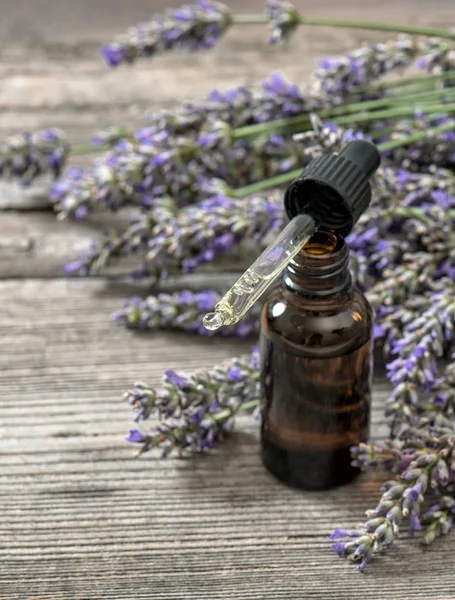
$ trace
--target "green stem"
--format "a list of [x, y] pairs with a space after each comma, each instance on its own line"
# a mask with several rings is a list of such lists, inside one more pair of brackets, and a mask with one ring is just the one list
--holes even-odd
[[431, 37], [437, 37], [447, 39], [455, 39], [455, 33], [446, 29], [398, 24], [392, 23], [364, 21], [311, 17], [301, 17], [300, 23], [307, 25], [341, 27], [360, 29], [405, 33], [413, 35], [423, 35]]
[[455, 121], [446, 123], [430, 129], [412, 134], [402, 139], [391, 140], [378, 145], [379, 150], [382, 152], [395, 149], [409, 144], [421, 141], [438, 134], [455, 130]]
[[[420, 217], [425, 214], [424, 209], [418, 207], [414, 207], [398, 206], [393, 211], [393, 215], [400, 217], [404, 217], [408, 218], [413, 217]], [[449, 218], [455, 218], [455, 209], [447, 210], [447, 214]]]
[[74, 156], [78, 156], [90, 154], [99, 152], [108, 148], [104, 145], [100, 145], [88, 144], [81, 143], [79, 144], [71, 144], [71, 154]]
[[[391, 23], [344, 19], [335, 19], [328, 17], [300, 17], [300, 25], [307, 25], [332, 27], [350, 28], [401, 33], [405, 33], [413, 35], [422, 35], [447, 39], [455, 39], [455, 33], [446, 29]], [[233, 24], [265, 24], [269, 22], [267, 15], [254, 14], [235, 14], [233, 17]]]
[[403, 80], [402, 78], [389, 82], [381, 81], [370, 84], [359, 86], [352, 89], [355, 93], [363, 91], [368, 91], [372, 87], [376, 89], [386, 86], [388, 89], [406, 87], [409, 85], [418, 84], [424, 82], [429, 82], [441, 80], [448, 80], [455, 79], [455, 71], [453, 70], [444, 73], [436, 74], [431, 74], [427, 73], [423, 75], [419, 75], [412, 77], [408, 77]]
[[419, 108], [427, 115], [440, 114], [438, 113], [450, 114], [455, 112], [455, 103], [449, 103], [447, 104], [427, 105], [421, 106], [417, 105], [410, 107], [395, 107], [391, 109], [376, 111], [362, 115], [348, 115], [339, 117], [333, 120], [339, 125], [343, 125], [361, 122], [366, 122], [374, 120], [409, 116], [413, 116]]
[[265, 179], [243, 187], [228, 191], [230, 195], [235, 198], [243, 198], [261, 191], [273, 188], [284, 184], [289, 183], [300, 176], [302, 169], [300, 168], [266, 179]]
[[[241, 198], [288, 183], [289, 183], [300, 176], [302, 169], [300, 168], [242, 187], [230, 191], [231, 196], [237, 198]], [[405, 146], [409, 144], [424, 140], [440, 133], [455, 130], [455, 121], [443, 124], [439, 126], [422, 131], [403, 138], [382, 143], [377, 146], [380, 152], [383, 152]]]
[[[384, 107], [393, 107], [403, 103], [412, 104], [411, 115], [416, 111], [415, 100], [433, 100], [450, 98], [455, 95], [455, 88], [449, 88], [445, 90], [429, 91], [402, 96], [398, 95], [391, 98], [377, 99], [369, 101], [357, 102], [322, 110], [317, 113], [320, 118], [331, 118], [339, 115], [344, 116], [352, 113]], [[284, 132], [310, 123], [310, 117], [308, 113], [296, 116], [237, 128], [233, 133], [234, 139], [238, 139], [256, 136], [270, 131], [274, 133]], [[377, 115], [380, 113], [372, 113], [372, 115]]]
[[228, 409], [224, 409], [215, 414], [213, 418], [216, 422], [222, 422], [236, 415], [236, 414], [254, 409], [259, 405], [259, 400], [252, 400], [242, 403], [235, 411]]

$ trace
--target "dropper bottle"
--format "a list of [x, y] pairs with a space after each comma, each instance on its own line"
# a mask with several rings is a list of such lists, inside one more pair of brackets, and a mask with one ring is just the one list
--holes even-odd
[[361, 471], [351, 464], [350, 448], [368, 440], [373, 364], [373, 312], [364, 294], [353, 284], [349, 269], [349, 252], [344, 239], [370, 203], [371, 191], [369, 180], [380, 164], [378, 149], [370, 142], [358, 140], [349, 144], [338, 154], [324, 155], [312, 161], [285, 192], [284, 203], [290, 222], [281, 234], [220, 301], [204, 323], [212, 328], [237, 322], [283, 270], [281, 283], [273, 288], [266, 300], [262, 311], [260, 339], [260, 379], [262, 400], [261, 421], [261, 457], [266, 468], [279, 479], [289, 485], [308, 490], [325, 489], [351, 481]]
[[368, 179], [379, 166], [380, 158], [376, 145], [364, 140], [358, 140], [350, 143], [338, 154], [323, 155], [309, 163], [299, 178], [288, 187], [284, 199], [285, 209], [290, 221], [280, 235], [276, 238], [215, 306], [215, 311], [204, 316], [203, 323], [208, 330], [215, 330], [222, 326], [233, 325], [240, 321], [254, 304], [267, 290], [277, 277], [301, 250], [315, 232], [321, 227], [347, 235], [369, 204], [371, 197]]

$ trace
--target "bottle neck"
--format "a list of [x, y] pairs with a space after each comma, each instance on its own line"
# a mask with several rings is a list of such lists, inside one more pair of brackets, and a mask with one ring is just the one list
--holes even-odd
[[351, 286], [351, 276], [349, 270], [349, 250], [342, 236], [328, 231], [318, 230], [312, 237], [301, 252], [290, 262], [285, 271], [283, 281], [286, 288], [304, 296], [327, 297], [348, 290]]

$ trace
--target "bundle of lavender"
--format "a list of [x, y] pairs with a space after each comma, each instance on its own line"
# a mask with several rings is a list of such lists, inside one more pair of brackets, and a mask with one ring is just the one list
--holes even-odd
[[[220, 2], [203, 1], [164, 13], [120, 36], [102, 51], [113, 68], [177, 49], [195, 51], [212, 47], [231, 26], [270, 22], [273, 44], [289, 37], [302, 25], [356, 27], [398, 32], [397, 40], [362, 47], [347, 56], [323, 58], [306, 89], [288, 82], [279, 74], [272, 75], [258, 91], [242, 87], [213, 93], [206, 99], [152, 115], [144, 129], [133, 133], [120, 126], [96, 135], [94, 150], [101, 152], [90, 169], [73, 168], [56, 182], [51, 193], [59, 217], [86, 218], [92, 210], [131, 208], [131, 222], [120, 230], [106, 232], [90, 249], [65, 268], [69, 274], [89, 275], [131, 254], [138, 259], [134, 275], [157, 281], [187, 273], [235, 249], [246, 239], [261, 243], [267, 235], [279, 230], [285, 221], [279, 188], [293, 179], [310, 160], [323, 153], [336, 151], [353, 138], [374, 139], [383, 155], [383, 165], [376, 176], [374, 201], [349, 238], [355, 276], [376, 310], [375, 338], [384, 350], [393, 391], [387, 405], [391, 436], [382, 447], [364, 445], [353, 449], [353, 461], [364, 469], [383, 467], [394, 473], [375, 509], [367, 512], [367, 521], [354, 529], [335, 529], [333, 549], [363, 569], [373, 556], [391, 545], [406, 522], [411, 535], [420, 530], [425, 544], [450, 531], [455, 513], [455, 348], [455, 170], [455, 33], [430, 28], [302, 17], [289, 2], [268, 1], [266, 15], [237, 15]], [[144, 451], [159, 447], [165, 456], [173, 451], [189, 454], [209, 450], [230, 431], [239, 412], [258, 414], [259, 400], [258, 351], [194, 373], [167, 371], [160, 391], [140, 382], [124, 395], [135, 410], [135, 422], [157, 417], [158, 424], [131, 431], [128, 439]], [[218, 290], [188, 291], [131, 299], [112, 317], [123, 326], [140, 329], [175, 328], [206, 335], [201, 318], [219, 300]], [[52, 137], [53, 148], [22, 146], [19, 166], [16, 146], [9, 139], [2, 145], [3, 172], [27, 182], [47, 168], [58, 175], [68, 154], [65, 140]], [[224, 332], [244, 337], [257, 331], [257, 312], [251, 312], [241, 324]], [[403, 76], [389, 83], [383, 77], [398, 70]], [[417, 66], [421, 74], [403, 77], [411, 66]], [[423, 508], [431, 496], [433, 505]]]

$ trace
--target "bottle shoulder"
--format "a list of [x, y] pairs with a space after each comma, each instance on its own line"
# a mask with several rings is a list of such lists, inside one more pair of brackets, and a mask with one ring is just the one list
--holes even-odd
[[373, 312], [364, 294], [354, 286], [342, 293], [335, 296], [312, 298], [308, 298], [287, 290], [284, 286], [278, 286], [270, 293], [263, 308], [261, 323], [261, 334], [266, 336], [272, 342], [288, 348], [289, 351], [299, 355], [326, 357], [344, 355], [360, 347], [370, 340], [372, 334]]

